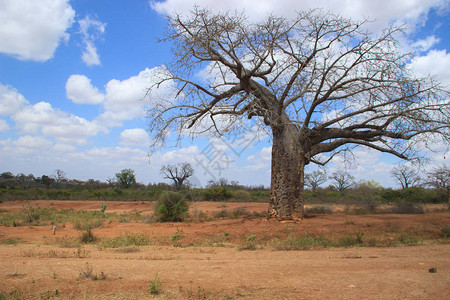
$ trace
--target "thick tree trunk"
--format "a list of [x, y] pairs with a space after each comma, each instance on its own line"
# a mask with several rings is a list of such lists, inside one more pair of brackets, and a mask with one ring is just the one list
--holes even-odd
[[271, 178], [271, 194], [269, 204], [269, 218], [276, 218], [279, 220], [298, 220], [303, 218], [304, 214], [304, 177], [305, 157], [299, 147], [298, 136], [293, 128], [289, 126], [281, 126], [284, 128], [278, 129], [272, 128], [273, 134], [272, 159]]

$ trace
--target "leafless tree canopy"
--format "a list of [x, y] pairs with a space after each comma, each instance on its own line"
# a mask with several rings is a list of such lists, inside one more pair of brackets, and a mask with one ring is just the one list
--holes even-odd
[[[396, 36], [402, 29], [389, 27], [379, 37], [373, 38], [361, 28], [364, 22], [358, 23], [319, 11], [300, 13], [296, 19], [292, 20], [270, 16], [263, 22], [251, 25], [243, 14], [213, 14], [206, 10], [196, 9], [186, 18], [179, 16], [169, 18], [170, 30], [166, 39], [173, 42], [175, 59], [166, 80], [174, 80], [179, 90], [178, 100], [175, 105], [161, 103], [150, 112], [151, 124], [151, 132], [161, 139], [171, 129], [178, 131], [192, 127], [206, 119], [208, 126], [202, 130], [219, 129], [216, 122], [223, 122], [225, 114], [227, 122], [234, 123], [239, 116], [245, 115], [249, 118], [258, 116], [270, 127], [293, 123], [306, 157], [314, 161], [318, 154], [342, 151], [344, 145], [363, 145], [404, 158], [409, 158], [412, 153], [411, 143], [420, 138], [430, 137], [422, 133], [438, 133], [445, 138], [449, 137], [449, 110], [448, 93], [442, 90], [431, 78], [411, 79], [405, 67], [411, 56], [398, 53]], [[202, 79], [192, 75], [207, 66], [212, 78]]]
[[[196, 7], [189, 16], [169, 16], [169, 30], [165, 40], [173, 43], [174, 60], [163, 73], [161, 81], [149, 89], [149, 93], [162, 84], [172, 83], [176, 88], [175, 101], [161, 100], [149, 111], [150, 131], [156, 142], [163, 142], [172, 130], [182, 136], [207, 131], [219, 134], [230, 134], [257, 125], [271, 134], [273, 143], [272, 154], [272, 202], [288, 216], [294, 211], [301, 212], [304, 177], [304, 166], [309, 163], [325, 164], [335, 155], [363, 146], [391, 154], [404, 159], [415, 157], [414, 144], [419, 141], [425, 143], [437, 137], [449, 141], [449, 92], [440, 87], [432, 78], [413, 78], [406, 67], [411, 57], [398, 51], [397, 35], [402, 33], [402, 28], [390, 27], [375, 37], [363, 30], [364, 22], [355, 22], [318, 10], [299, 13], [294, 20], [271, 16], [258, 23], [250, 23], [244, 14], [214, 13]], [[291, 185], [292, 194], [284, 191]]]
[[420, 184], [421, 180], [418, 170], [405, 166], [399, 166], [401, 167], [397, 167], [393, 168], [392, 172], [392, 176], [399, 182], [403, 189], [416, 186]]
[[319, 170], [317, 170], [310, 173], [305, 174], [305, 184], [310, 187], [312, 191], [314, 191], [322, 184], [327, 181], [327, 177], [326, 173]]
[[428, 173], [427, 184], [435, 188], [442, 189], [448, 189], [450, 185], [450, 168], [444, 165], [443, 166], [437, 167], [432, 170]]
[[177, 165], [166, 165], [161, 168], [161, 174], [165, 177], [163, 178], [169, 179], [174, 181], [175, 189], [180, 190], [186, 182], [186, 180], [194, 174], [194, 170], [190, 163], [181, 163]]
[[55, 179], [56, 183], [59, 183], [63, 181], [67, 180], [66, 175], [66, 174], [63, 170], [59, 169], [56, 169], [54, 175], [52, 177]]
[[341, 192], [349, 188], [355, 184], [354, 179], [355, 179], [353, 175], [352, 175], [347, 172], [334, 172], [330, 178], [334, 183], [334, 185], [336, 189]]

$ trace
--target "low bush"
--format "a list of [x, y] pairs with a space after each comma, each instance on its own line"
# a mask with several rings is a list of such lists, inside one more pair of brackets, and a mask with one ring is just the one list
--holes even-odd
[[202, 191], [202, 195], [205, 201], [222, 201], [231, 198], [233, 195], [231, 191], [231, 190], [226, 187], [222, 186], [218, 186], [214, 187], [208, 188]]
[[240, 202], [249, 202], [253, 200], [253, 198], [250, 192], [243, 190], [236, 190], [231, 192], [233, 200], [233, 201]]
[[392, 213], [399, 214], [422, 214], [425, 212], [420, 204], [403, 201], [400, 202], [396, 202], [394, 206], [391, 210]]
[[162, 222], [182, 222], [188, 214], [189, 208], [188, 204], [183, 196], [178, 193], [172, 192], [167, 192], [162, 195], [158, 201], [156, 206], [156, 210], [155, 214], [158, 220]]
[[420, 187], [411, 187], [407, 188], [398, 190], [388, 189], [383, 190], [380, 194], [383, 200], [388, 203], [402, 202], [419, 203], [442, 203], [447, 201], [445, 193], [442, 193], [442, 191], [435, 189], [427, 189]]
[[151, 279], [149, 289], [150, 294], [155, 295], [157, 295], [161, 293], [163, 288], [164, 284], [158, 276], [159, 275], [155, 275], [155, 277], [152, 281]]
[[87, 244], [88, 243], [95, 243], [98, 239], [99, 238], [95, 237], [91, 229], [92, 228], [88, 228], [81, 234], [80, 238], [80, 242], [83, 243]]

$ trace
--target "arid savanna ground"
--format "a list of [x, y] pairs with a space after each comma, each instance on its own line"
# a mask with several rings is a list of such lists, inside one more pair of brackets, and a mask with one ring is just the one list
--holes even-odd
[[[431, 212], [415, 215], [397, 214], [349, 215], [342, 214], [312, 215], [297, 223], [282, 223], [264, 218], [263, 213], [268, 207], [263, 203], [236, 203], [198, 202], [191, 204], [191, 220], [181, 223], [156, 223], [150, 220], [153, 210], [151, 202], [106, 202], [108, 214], [116, 214], [116, 218], [105, 217], [103, 222], [90, 231], [97, 240], [90, 243], [80, 243], [80, 237], [87, 232], [76, 222], [57, 222], [52, 224], [41, 221], [32, 223], [0, 226], [0, 299], [247, 299], [450, 299], [450, 245], [443, 232], [450, 226], [450, 213], [446, 211], [431, 211], [440, 207], [427, 207]], [[4, 201], [0, 206], [1, 215], [20, 213], [27, 207], [52, 208], [58, 211], [72, 208], [76, 211], [99, 211], [100, 203], [93, 201]], [[343, 207], [331, 206], [336, 212], [342, 211]]]

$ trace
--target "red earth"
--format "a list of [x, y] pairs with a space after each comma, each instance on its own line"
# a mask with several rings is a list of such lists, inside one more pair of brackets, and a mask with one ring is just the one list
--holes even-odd
[[[150, 245], [121, 248], [105, 248], [102, 244], [70, 246], [70, 242], [78, 239], [80, 231], [73, 228], [73, 224], [56, 224], [57, 228], [53, 236], [53, 225], [8, 227], [0, 225], [0, 242], [20, 238], [17, 244], [0, 243], [0, 292], [11, 298], [17, 294], [26, 299], [54, 298], [73, 299], [330, 299], [450, 299], [450, 246], [447, 239], [441, 238], [441, 228], [450, 225], [450, 212], [442, 211], [418, 215], [348, 215], [342, 214], [314, 215], [294, 223], [282, 223], [257, 216], [242, 216], [236, 219], [216, 218], [179, 223], [107, 222], [101, 227], [93, 229], [94, 235], [102, 241], [121, 235], [133, 234], [150, 237]], [[364, 239], [388, 239], [399, 233], [422, 238], [416, 246], [316, 248], [306, 250], [282, 251], [267, 242], [295, 235], [322, 234], [333, 239], [352, 235], [358, 232], [364, 232]], [[215, 212], [242, 208], [260, 213], [268, 209], [265, 203], [234, 203], [196, 202], [191, 205], [191, 213], [211, 215]], [[138, 212], [142, 215], [152, 215], [151, 203], [125, 202], [106, 202], [108, 213], [126, 214]], [[99, 201], [35, 201], [41, 207], [54, 207], [58, 209], [99, 210]], [[21, 211], [25, 201], [4, 201], [0, 206], [3, 211]], [[259, 242], [250, 250], [241, 250], [250, 237]], [[95, 280], [85, 278], [90, 268]], [[149, 293], [152, 285], [158, 294]], [[333, 207], [337, 212], [341, 207]]]

